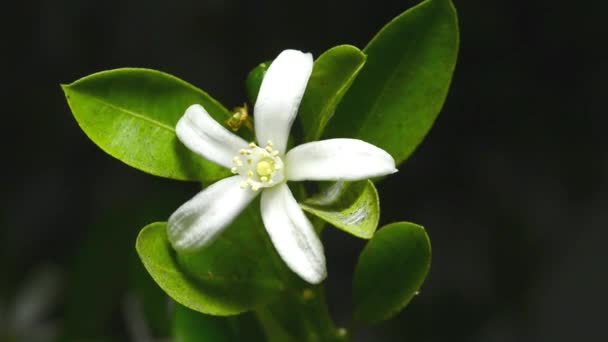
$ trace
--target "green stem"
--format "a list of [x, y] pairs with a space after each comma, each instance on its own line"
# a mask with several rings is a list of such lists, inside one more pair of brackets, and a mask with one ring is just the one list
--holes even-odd
[[316, 341], [331, 342], [344, 342], [350, 340], [346, 330], [336, 328], [330, 316], [328, 311], [322, 286], [309, 286], [299, 281], [302, 286], [293, 287], [278, 300], [268, 306], [256, 310], [256, 315], [264, 329], [269, 342], [292, 341], [312, 342]]

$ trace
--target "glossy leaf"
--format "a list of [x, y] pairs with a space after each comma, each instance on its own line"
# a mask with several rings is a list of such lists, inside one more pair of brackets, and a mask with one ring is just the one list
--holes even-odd
[[429, 239], [423, 227], [407, 222], [391, 223], [377, 231], [373, 239], [369, 241], [360, 255], [355, 271], [353, 283], [354, 311], [354, 320], [362, 322], [372, 323], [387, 319], [394, 315], [407, 305], [421, 287], [430, 267], [431, 255], [431, 248]]
[[188, 106], [199, 102], [217, 121], [222, 123], [231, 115], [221, 104], [199, 89], [175, 77], [155, 70], [127, 68], [100, 72], [83, 78], [71, 84], [62, 86], [70, 107], [79, 125], [91, 140], [103, 150], [112, 156], [135, 168], [154, 175], [181, 180], [212, 181], [226, 176], [229, 172], [191, 152], [176, 138], [175, 125]]
[[380, 210], [378, 194], [375, 187], [372, 182], [368, 180], [353, 182], [337, 182], [330, 186], [321, 193], [308, 199], [300, 204], [303, 210], [322, 219], [338, 228], [358, 237], [365, 239], [369, 239], [373, 236], [378, 224]]
[[228, 317], [219, 317], [202, 314], [177, 304], [175, 308], [173, 323], [173, 338], [175, 342], [199, 342], [203, 341], [224, 342], [235, 342], [242, 341], [261, 342], [265, 341], [263, 333], [253, 314], [249, 313]]
[[260, 219], [254, 213], [260, 210], [251, 205], [237, 219], [213, 244], [196, 253], [190, 254], [175, 254], [167, 240], [166, 231], [166, 223], [160, 222], [146, 226], [140, 233], [137, 240], [136, 248], [144, 265], [159, 286], [178, 303], [198, 312], [214, 315], [231, 315], [246, 311], [269, 301], [283, 290], [284, 286], [276, 272], [276, 255], [270, 255], [273, 251], [269, 240], [260, 225], [252, 223], [254, 218]]
[[253, 107], [256, 101], [262, 81], [267, 70], [271, 66], [272, 61], [267, 61], [261, 63], [250, 71], [246, 79], [246, 90], [248, 98]]
[[326, 125], [333, 115], [338, 104], [351, 85], [357, 75], [365, 63], [366, 57], [358, 48], [350, 45], [341, 45], [332, 48], [319, 56], [314, 63], [313, 70], [307, 85], [306, 91], [301, 102], [298, 115], [302, 123], [304, 135], [304, 142], [318, 140], [323, 132]]
[[366, 64], [341, 102], [334, 116], [328, 125], [324, 136], [358, 138], [382, 148], [391, 154], [398, 164], [405, 160], [415, 149], [429, 131], [442, 107], [447, 94], [456, 62], [459, 40], [456, 12], [450, 0], [426, 0], [395, 18], [384, 27], [371, 41], [363, 51], [367, 56]]

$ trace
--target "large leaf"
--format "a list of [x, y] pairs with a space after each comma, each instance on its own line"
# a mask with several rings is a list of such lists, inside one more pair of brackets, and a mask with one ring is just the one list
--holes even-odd
[[327, 126], [324, 136], [359, 138], [382, 148], [391, 154], [398, 164], [405, 160], [415, 149], [430, 129], [442, 107], [447, 94], [456, 62], [459, 38], [456, 12], [450, 0], [426, 0], [388, 23], [371, 41], [363, 51], [367, 56], [366, 64], [341, 102], [334, 116]]
[[299, 204], [305, 211], [322, 219], [338, 228], [358, 237], [365, 239], [369, 239], [373, 236], [378, 224], [380, 210], [378, 194], [372, 182], [368, 180], [353, 182], [336, 182], [330, 186], [321, 193], [306, 200]]
[[378, 230], [373, 239], [369, 241], [360, 255], [355, 271], [353, 283], [354, 313], [354, 320], [370, 323], [388, 319], [402, 309], [416, 294], [422, 285], [430, 267], [431, 253], [430, 241], [423, 227], [410, 223], [400, 222], [390, 224]]
[[222, 123], [231, 115], [221, 104], [199, 89], [173, 76], [155, 70], [126, 68], [101, 72], [83, 78], [71, 84], [62, 87], [75, 118], [88, 137], [103, 150], [112, 156], [135, 168], [154, 175], [181, 180], [212, 181], [223, 177], [229, 173], [223, 168], [205, 160], [187, 149], [177, 138], [175, 132], [176, 123], [190, 105], [197, 103], [202, 105], [217, 121]]
[[304, 142], [318, 140], [328, 122], [333, 115], [338, 104], [351, 85], [357, 75], [365, 63], [366, 57], [358, 48], [350, 45], [341, 45], [332, 48], [321, 55], [315, 60], [312, 73], [308, 82], [305, 94], [302, 99], [298, 114], [302, 124], [304, 136]]
[[178, 304], [175, 308], [173, 323], [173, 340], [176, 342], [202, 342], [206, 341], [221, 342], [256, 341], [263, 342], [265, 339], [261, 328], [252, 313], [247, 313], [236, 316], [226, 317], [220, 317], [205, 315], [187, 308]]
[[167, 240], [166, 223], [154, 223], [145, 227], [138, 236], [136, 247], [144, 266], [160, 287], [177, 302], [193, 310], [212, 315], [231, 315], [246, 311], [268, 302], [285, 288], [277, 273], [276, 259], [269, 240], [260, 225], [254, 223], [254, 218], [259, 219], [255, 213], [258, 209], [250, 205], [224, 233], [211, 245], [198, 252], [191, 254], [175, 254]]

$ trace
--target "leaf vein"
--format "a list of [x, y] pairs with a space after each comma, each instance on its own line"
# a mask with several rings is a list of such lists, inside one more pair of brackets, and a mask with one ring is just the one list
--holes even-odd
[[84, 95], [103, 105], [113, 109], [117, 111], [122, 112], [133, 117], [150, 123], [158, 127], [163, 128], [172, 132], [176, 132], [174, 128], [166, 124], [148, 117], [143, 114], [117, 106], [104, 100], [90, 94]]

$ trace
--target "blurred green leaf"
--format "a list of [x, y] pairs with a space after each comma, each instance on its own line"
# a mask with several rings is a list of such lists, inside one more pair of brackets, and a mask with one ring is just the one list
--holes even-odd
[[366, 64], [341, 102], [334, 116], [327, 126], [324, 136], [358, 138], [382, 148], [391, 154], [398, 164], [408, 158], [429, 131], [445, 100], [457, 59], [459, 38], [456, 12], [450, 0], [427, 0], [408, 10], [391, 21], [375, 36], [363, 51], [367, 56]]
[[265, 341], [263, 333], [259, 325], [252, 313], [245, 313], [237, 316], [225, 317], [209, 316], [189, 309], [176, 303], [173, 324], [173, 337], [175, 342], [202, 342], [206, 341], [221, 342], [235, 342], [242, 341], [261, 342]]
[[117, 338], [116, 332], [106, 329], [116, 321], [116, 312], [121, 312], [124, 296], [128, 281], [128, 262], [132, 249], [132, 244], [137, 233], [135, 229], [128, 229], [124, 222], [133, 223], [137, 220], [128, 209], [113, 209], [104, 212], [99, 217], [97, 222], [83, 228], [84, 232], [78, 244], [78, 251], [71, 260], [69, 279], [67, 283], [65, 308], [63, 314], [64, 318], [60, 341], [92, 340], [105, 338], [109, 340]]
[[251, 70], [246, 79], [246, 90], [248, 98], [252, 106], [255, 105], [261, 84], [265, 74], [267, 70], [271, 65], [272, 61], [268, 61], [261, 63], [253, 69]]
[[422, 285], [430, 268], [431, 254], [431, 248], [429, 239], [423, 227], [408, 222], [400, 222], [390, 224], [378, 230], [373, 239], [369, 241], [360, 255], [355, 271], [353, 282], [354, 320], [361, 322], [373, 323], [390, 318], [408, 304]]
[[304, 134], [304, 142], [314, 141], [320, 138], [327, 123], [333, 115], [338, 104], [351, 85], [357, 75], [365, 63], [366, 57], [358, 48], [350, 45], [341, 45], [332, 48], [322, 54], [315, 60], [312, 73], [300, 105], [298, 115], [302, 123]]
[[229, 174], [224, 168], [203, 159], [186, 148], [177, 138], [175, 131], [176, 123], [190, 105], [198, 103], [204, 106], [211, 116], [222, 124], [231, 115], [221, 104], [199, 89], [175, 77], [155, 70], [127, 68], [96, 73], [62, 87], [70, 107], [79, 125], [91, 140], [110, 155], [137, 169], [158, 176], [181, 180], [206, 181], [218, 180]]
[[378, 224], [380, 210], [378, 194], [375, 187], [372, 182], [368, 180], [353, 182], [336, 182], [330, 186], [321, 193], [306, 200], [300, 204], [303, 210], [322, 219], [340, 229], [351, 234], [364, 239], [369, 239], [373, 236]]
[[157, 184], [154, 190], [143, 191], [163, 196], [148, 196], [135, 202], [129, 196], [113, 199], [110, 206], [102, 208], [91, 218], [91, 222], [83, 224], [76, 254], [70, 258], [66, 292], [65, 307], [62, 312], [63, 324], [60, 341], [112, 341], [125, 340], [125, 331], [108, 328], [121, 324], [129, 323], [124, 318], [139, 320], [131, 313], [127, 314], [126, 307], [135, 308], [136, 313], [143, 317], [144, 328], [155, 336], [167, 336], [169, 332], [168, 297], [158, 287], [144, 269], [133, 247], [140, 226], [149, 221], [167, 216], [183, 199], [183, 191], [169, 182], [161, 182], [162, 185]]
[[169, 336], [170, 332], [170, 300], [149, 275], [139, 259], [134, 250], [129, 260], [129, 287], [132, 292], [130, 293], [136, 301], [151, 333], [155, 336]]
[[160, 222], [148, 225], [140, 233], [137, 240], [136, 248], [145, 267], [160, 287], [177, 302], [196, 311], [212, 315], [231, 315], [243, 312], [268, 302], [278, 295], [285, 288], [277, 273], [276, 257], [267, 236], [259, 224], [255, 223], [260, 209], [251, 204], [220, 236], [214, 243], [198, 252], [190, 254], [175, 254], [167, 240], [166, 231], [166, 223]]

